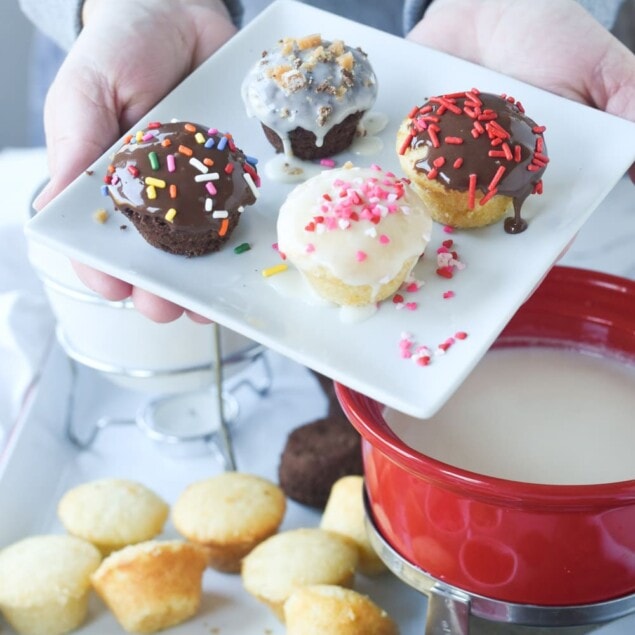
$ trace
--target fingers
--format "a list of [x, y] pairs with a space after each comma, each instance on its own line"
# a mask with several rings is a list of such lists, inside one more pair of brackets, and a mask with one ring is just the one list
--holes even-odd
[[73, 268], [81, 281], [89, 288], [109, 301], [120, 301], [130, 297], [137, 311], [154, 322], [165, 323], [176, 320], [185, 312], [192, 321], [202, 324], [210, 324], [211, 320], [197, 313], [187, 310], [174, 303], [114, 277], [99, 271], [82, 263], [72, 261]]
[[213, 321], [197, 313], [187, 310], [185, 310], [186, 315], [194, 322], [201, 324], [209, 324], [213, 323]]
[[78, 277], [87, 287], [108, 300], [113, 301], [121, 301], [131, 296], [133, 289], [132, 285], [107, 274], [94, 269], [82, 263], [72, 261], [72, 265]]
[[132, 292], [132, 299], [136, 310], [154, 322], [165, 323], [173, 321], [179, 318], [183, 314], [184, 309], [178, 305], [135, 286]]

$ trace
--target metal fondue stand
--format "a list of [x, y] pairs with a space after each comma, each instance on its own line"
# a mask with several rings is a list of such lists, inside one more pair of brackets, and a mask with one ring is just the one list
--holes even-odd
[[368, 494], [364, 490], [364, 501], [366, 528], [371, 544], [388, 569], [409, 586], [426, 595], [428, 600], [424, 635], [469, 635], [469, 619], [470, 615], [494, 622], [540, 627], [558, 627], [587, 625], [614, 620], [627, 615], [635, 611], [635, 594], [593, 604], [565, 606], [543, 606], [513, 603], [490, 598], [460, 589], [439, 580], [401, 556], [383, 537], [373, 518]]
[[[68, 398], [67, 409], [66, 432], [69, 439], [77, 446], [83, 449], [89, 447], [95, 440], [99, 432], [107, 426], [137, 424], [151, 439], [170, 445], [190, 445], [194, 442], [200, 442], [208, 446], [215, 445], [222, 456], [225, 470], [236, 470], [237, 466], [231, 434], [231, 425], [237, 417], [238, 405], [235, 399], [224, 390], [223, 369], [224, 365], [242, 362], [254, 363], [259, 360], [263, 365], [264, 379], [261, 385], [257, 386], [249, 379], [243, 379], [233, 387], [234, 391], [243, 386], [247, 386], [262, 397], [269, 392], [272, 380], [270, 366], [264, 354], [265, 348], [257, 344], [223, 358], [221, 347], [220, 325], [212, 323], [213, 335], [212, 358], [209, 364], [199, 365], [184, 369], [164, 370], [160, 371], [116, 366], [98, 361], [81, 354], [72, 348], [61, 329], [57, 330], [57, 339], [67, 355], [71, 364], [71, 375], [72, 383]], [[77, 373], [75, 362], [103, 373], [134, 378], [154, 378], [186, 373], [196, 373], [213, 369], [213, 385], [208, 388], [213, 396], [213, 404], [215, 417], [218, 427], [196, 436], [186, 434], [178, 435], [161, 432], [152, 424], [151, 417], [144, 415], [151, 414], [156, 401], [151, 401], [137, 418], [117, 418], [105, 416], [98, 419], [87, 435], [79, 434], [75, 429], [73, 419]]]

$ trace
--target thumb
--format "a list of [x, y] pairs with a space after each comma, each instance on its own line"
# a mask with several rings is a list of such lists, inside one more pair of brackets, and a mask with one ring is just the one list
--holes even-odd
[[107, 89], [107, 83], [96, 71], [75, 61], [77, 56], [72, 50], [57, 75], [47, 95], [44, 112], [50, 181], [33, 203], [38, 212], [91, 164], [118, 138], [119, 126], [112, 96]]

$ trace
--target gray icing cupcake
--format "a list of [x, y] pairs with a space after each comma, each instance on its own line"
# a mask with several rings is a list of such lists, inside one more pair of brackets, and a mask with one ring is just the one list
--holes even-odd
[[377, 80], [365, 53], [359, 48], [352, 48], [340, 40], [326, 41], [319, 34], [298, 38], [283, 38], [271, 49], [264, 52], [260, 60], [251, 69], [242, 84], [242, 95], [248, 115], [259, 120], [268, 139], [277, 151], [303, 159], [318, 159], [338, 153], [349, 147], [353, 140], [362, 117], [374, 104], [377, 92]]

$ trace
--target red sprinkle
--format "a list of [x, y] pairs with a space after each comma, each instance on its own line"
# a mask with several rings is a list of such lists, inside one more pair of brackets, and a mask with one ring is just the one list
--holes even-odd
[[399, 155], [404, 155], [406, 151], [407, 151], [414, 136], [412, 133], [409, 133], [399, 150]]
[[497, 192], [497, 188], [492, 188], [494, 189], [489, 190], [487, 194], [480, 199], [479, 204], [480, 206], [484, 205], [488, 202], [495, 196]]
[[428, 131], [429, 136], [432, 143], [433, 147], [438, 148], [440, 147], [440, 143], [437, 135], [438, 127], [439, 126], [429, 126]]
[[469, 174], [468, 201], [468, 209], [474, 209], [475, 203], [475, 194], [476, 190], [477, 174]]
[[496, 188], [498, 184], [506, 170], [505, 166], [502, 165], [498, 167], [497, 171], [488, 186], [488, 190], [490, 191]]
[[443, 267], [437, 268], [436, 273], [440, 276], [449, 279], [453, 278], [453, 272], [452, 267], [448, 266], [447, 267]]

